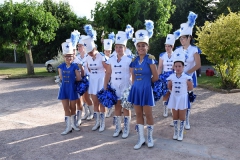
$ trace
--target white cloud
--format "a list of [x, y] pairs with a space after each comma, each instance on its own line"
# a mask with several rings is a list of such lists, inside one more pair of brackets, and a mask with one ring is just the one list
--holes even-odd
[[[65, 0], [63, 1], [68, 1], [70, 5], [72, 8], [72, 9], [77, 15], [82, 17], [85, 16], [89, 19], [91, 18], [91, 9], [92, 11], [95, 7], [96, 1], [103, 3], [106, 3], [107, 0]], [[24, 0], [13, 0], [13, 2], [21, 2]], [[0, 4], [3, 4], [4, 2], [4, 0], [0, 0]], [[59, 0], [54, 0], [55, 2], [59, 2]], [[41, 2], [43, 1], [41, 0], [36, 0]]]

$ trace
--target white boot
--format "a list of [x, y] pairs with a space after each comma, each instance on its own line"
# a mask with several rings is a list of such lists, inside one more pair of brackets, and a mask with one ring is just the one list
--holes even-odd
[[145, 144], [144, 131], [144, 126], [142, 124], [138, 124], [137, 123], [136, 128], [138, 135], [138, 141], [136, 145], [135, 144], [134, 149], [136, 149], [136, 150], [141, 148], [141, 146]]
[[80, 131], [80, 130], [76, 125], [76, 115], [71, 115], [71, 127], [76, 131]]
[[100, 116], [99, 112], [94, 112], [95, 125], [93, 126], [92, 131], [94, 131], [98, 129], [100, 125], [99, 120], [99, 116]]
[[115, 129], [115, 133], [114, 131], [113, 137], [118, 137], [121, 132], [122, 132], [121, 127], [121, 116], [114, 116], [113, 119], [114, 117], [113, 122], [113, 126], [114, 124], [116, 128]]
[[184, 128], [184, 121], [180, 121], [179, 133], [178, 134], [178, 139], [176, 140], [181, 141], [183, 140]]
[[81, 110], [77, 110], [76, 117], [76, 126], [80, 126], [81, 125], [81, 121], [82, 111]]
[[61, 135], [65, 135], [72, 132], [71, 121], [70, 116], [65, 116], [65, 119], [66, 127], [65, 131], [62, 132]]
[[150, 148], [154, 146], [154, 143], [152, 135], [154, 127], [152, 126], [154, 125], [148, 125], [147, 128], [147, 133], [148, 145], [149, 149]]
[[167, 101], [163, 101], [163, 117], [168, 117], [168, 110], [166, 102]]
[[109, 118], [111, 115], [113, 111], [113, 106], [112, 108], [108, 108], [107, 115], [106, 113], [106, 118]]
[[174, 128], [174, 132], [173, 139], [176, 140], [178, 139], [178, 120], [173, 120]]
[[105, 127], [105, 112], [101, 112], [100, 115], [100, 125], [99, 132], [100, 132], [104, 131]]
[[83, 104], [85, 114], [84, 115], [81, 119], [83, 120], [87, 119], [87, 118], [89, 115], [89, 110], [87, 105], [85, 104]]
[[131, 117], [129, 116], [124, 116], [124, 127], [123, 131], [122, 138], [124, 138], [124, 139], [128, 137], [130, 128], [130, 123]]
[[93, 119], [94, 109], [93, 111], [93, 106], [88, 106], [90, 112], [88, 118], [87, 116], [87, 120], [92, 120]]
[[190, 109], [187, 109], [186, 114], [186, 120], [185, 125], [185, 129], [188, 130], [190, 129], [190, 124], [189, 120], [190, 116]]

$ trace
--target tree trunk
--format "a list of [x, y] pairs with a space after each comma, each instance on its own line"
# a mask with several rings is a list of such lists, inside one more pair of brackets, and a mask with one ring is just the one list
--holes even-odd
[[27, 74], [30, 75], [34, 75], [34, 71], [33, 60], [32, 56], [31, 47], [29, 44], [27, 47], [27, 53], [25, 52], [26, 63], [27, 67]]

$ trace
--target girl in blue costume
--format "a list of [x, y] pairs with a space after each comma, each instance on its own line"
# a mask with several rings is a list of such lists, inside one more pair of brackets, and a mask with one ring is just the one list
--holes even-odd
[[79, 72], [79, 68], [77, 64], [73, 63], [73, 50], [72, 43], [70, 42], [65, 42], [63, 43], [62, 44], [62, 48], [65, 62], [59, 65], [58, 68], [59, 76], [62, 82], [62, 83], [59, 90], [58, 99], [62, 101], [62, 103], [65, 113], [65, 115], [66, 129], [60, 134], [65, 135], [72, 131], [72, 128], [77, 131], [81, 131], [80, 130], [75, 124], [76, 101], [78, 99], [78, 95], [76, 91], [75, 90], [75, 81], [80, 81], [81, 77]]
[[131, 62], [130, 66], [132, 73], [132, 86], [129, 94], [128, 101], [132, 103], [134, 106], [135, 111], [137, 120], [136, 129], [138, 133], [138, 141], [134, 148], [135, 149], [139, 149], [145, 143], [144, 132], [144, 119], [143, 112], [145, 113], [147, 126], [147, 137], [148, 147], [153, 147], [154, 145], [152, 135], [154, 127], [153, 128], [154, 120], [153, 122], [152, 108], [155, 104], [152, 87], [152, 82], [158, 81], [158, 77], [157, 68], [155, 62], [155, 57], [147, 53], [149, 49], [149, 38], [151, 38], [153, 34], [153, 28], [154, 28], [152, 20], [145, 20], [146, 30], [139, 30], [135, 33], [136, 47], [138, 54], [138, 56]]
[[[132, 60], [132, 57], [125, 54], [127, 42], [127, 40], [132, 38], [133, 32], [133, 28], [129, 25], [127, 25], [125, 32], [121, 31], [119, 31], [116, 35], [115, 46], [115, 50], [117, 54], [118, 55], [112, 55], [106, 63], [107, 65], [106, 70], [106, 74], [104, 82], [104, 89], [107, 89], [107, 85], [110, 79], [111, 87], [116, 90], [116, 94], [118, 98], [117, 102], [115, 105], [115, 113], [114, 120], [115, 130], [113, 136], [114, 137], [118, 137], [119, 135], [122, 131], [121, 127], [122, 111], [121, 98], [123, 95], [124, 90], [128, 89], [131, 84], [130, 75], [130, 70], [129, 66]], [[127, 138], [129, 134], [130, 126], [131, 115], [131, 111], [127, 109], [123, 108], [124, 122], [124, 126], [123, 131], [122, 138]]]
[[[195, 13], [191, 12], [190, 11], [188, 18], [188, 22], [186, 23], [182, 23], [180, 26], [180, 41], [182, 46], [177, 48], [174, 52], [174, 56], [178, 54], [183, 54], [185, 57], [184, 72], [188, 75], [192, 77], [193, 77], [193, 84], [195, 88], [197, 85], [197, 81], [196, 70], [200, 68], [201, 66], [201, 62], [199, 52], [197, 47], [192, 45], [191, 46], [192, 36], [192, 32], [197, 16]], [[189, 121], [191, 104], [189, 102], [188, 110], [187, 108], [186, 114], [185, 129], [189, 130], [190, 128], [190, 123]]]

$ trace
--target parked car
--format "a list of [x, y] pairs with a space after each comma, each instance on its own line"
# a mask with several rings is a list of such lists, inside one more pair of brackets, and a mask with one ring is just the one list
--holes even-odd
[[55, 60], [51, 59], [52, 60], [48, 60], [45, 64], [46, 69], [49, 73], [56, 72], [57, 71], [57, 67], [59, 64], [59, 62]]

